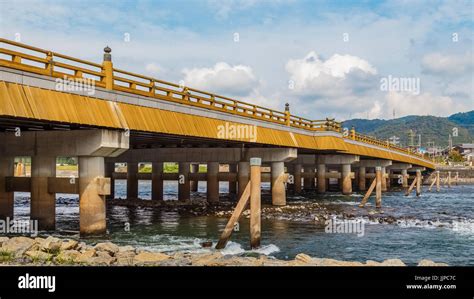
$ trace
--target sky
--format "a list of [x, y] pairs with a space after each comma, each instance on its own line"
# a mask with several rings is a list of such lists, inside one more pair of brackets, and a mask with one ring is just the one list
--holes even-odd
[[403, 1], [314, 1], [278, 0], [124, 1], [20, 1], [0, 0], [0, 36], [45, 49], [98, 63], [102, 61], [103, 48], [107, 45], [112, 49], [112, 59], [115, 67], [196, 88], [282, 111], [288, 102], [292, 114], [311, 119], [335, 118], [340, 121], [353, 118], [388, 119], [410, 115], [426, 115], [445, 116], [474, 109], [474, 61], [473, 57], [474, 37], [474, 1]]

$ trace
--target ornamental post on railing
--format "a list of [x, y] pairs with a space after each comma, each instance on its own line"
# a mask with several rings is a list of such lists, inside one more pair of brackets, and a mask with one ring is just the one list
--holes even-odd
[[352, 126], [350, 131], [351, 139], [354, 140], [356, 139], [356, 133], [355, 128], [356, 127]]
[[47, 61], [46, 70], [51, 77], [53, 74], [53, 54], [50, 50], [47, 54], [46, 59]]
[[287, 126], [290, 126], [291, 125], [290, 120], [291, 115], [290, 112], [289, 107], [289, 103], [286, 103], [285, 106], [285, 121]]
[[103, 73], [104, 75], [103, 82], [105, 82], [105, 88], [111, 90], [113, 89], [114, 80], [113, 75], [113, 69], [112, 58], [110, 53], [112, 51], [110, 47], [106, 46], [104, 49], [103, 62], [102, 67], [103, 65]]

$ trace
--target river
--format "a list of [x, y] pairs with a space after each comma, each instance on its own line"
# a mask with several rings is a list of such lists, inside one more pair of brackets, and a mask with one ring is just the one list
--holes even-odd
[[[357, 204], [362, 198], [361, 194], [356, 193], [351, 196], [343, 196], [335, 192], [323, 196], [313, 193], [306, 193], [304, 197], [288, 197], [288, 204], [303, 204], [315, 201], [325, 205], [340, 205], [342, 209], [355, 215], [355, 219], [363, 221], [364, 228], [363, 235], [352, 233], [327, 233], [324, 228], [310, 221], [275, 219], [262, 219], [262, 247], [256, 251], [249, 250], [248, 219], [241, 219], [239, 231], [234, 232], [224, 252], [230, 254], [252, 255], [264, 254], [283, 259], [293, 259], [297, 253], [305, 253], [311, 256], [363, 262], [370, 260], [380, 261], [391, 258], [399, 258], [407, 264], [412, 265], [425, 258], [454, 265], [474, 265], [474, 185], [462, 185], [442, 189], [439, 193], [426, 191], [418, 198], [414, 196], [405, 197], [400, 190], [383, 193], [383, 216], [394, 216], [397, 220], [393, 223], [381, 223], [369, 219], [368, 212], [374, 211], [372, 198], [365, 209], [358, 208]], [[186, 251], [207, 251], [213, 249], [201, 248], [201, 242], [210, 240], [216, 242], [227, 221], [227, 217], [182, 215], [177, 211], [167, 211], [155, 208], [141, 207], [107, 206], [107, 222], [109, 234], [101, 239], [87, 239], [86, 242], [95, 242], [106, 239], [122, 245], [132, 245], [149, 250], [165, 252]], [[56, 235], [78, 237], [79, 219], [78, 195], [58, 194], [56, 211], [57, 230]], [[29, 216], [29, 193], [16, 192], [15, 197], [15, 218], [26, 220]], [[165, 182], [165, 200], [177, 200], [177, 184], [173, 182]], [[151, 184], [146, 181], [139, 181], [139, 196], [146, 200], [150, 198]], [[116, 197], [125, 197], [125, 181], [116, 181]], [[200, 183], [198, 193], [193, 196], [205, 197], [205, 183]], [[223, 194], [227, 191], [226, 184], [222, 183], [220, 189]], [[268, 193], [269, 186], [264, 184], [263, 191]]]

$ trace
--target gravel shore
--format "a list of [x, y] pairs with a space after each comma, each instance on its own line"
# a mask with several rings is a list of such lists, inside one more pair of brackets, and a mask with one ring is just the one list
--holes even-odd
[[[61, 239], [50, 236], [46, 238], [12, 237], [0, 237], [0, 266], [32, 265], [53, 266], [183, 266], [407, 266], [401, 259], [388, 259], [380, 262], [369, 260], [364, 263], [352, 261], [343, 261], [332, 259], [311, 257], [303, 253], [297, 254], [294, 260], [280, 260], [263, 255], [255, 256], [247, 256], [225, 255], [215, 249], [205, 253], [164, 253], [139, 250], [131, 246], [120, 246], [110, 242], [104, 242], [91, 245], [72, 239]], [[417, 266], [447, 266], [447, 264], [434, 262], [430, 260], [422, 259]]]

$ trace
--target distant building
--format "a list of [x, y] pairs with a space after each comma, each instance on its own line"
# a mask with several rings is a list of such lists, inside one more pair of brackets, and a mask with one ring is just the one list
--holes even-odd
[[468, 161], [474, 161], [474, 143], [465, 143], [461, 144], [457, 144], [453, 146], [453, 149], [457, 151]]

